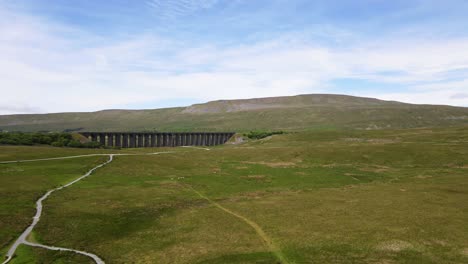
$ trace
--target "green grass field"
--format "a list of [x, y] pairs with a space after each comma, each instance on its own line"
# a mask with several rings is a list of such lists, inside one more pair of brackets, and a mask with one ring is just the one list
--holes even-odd
[[[45, 244], [82, 250], [94, 253], [108, 263], [381, 263], [468, 263], [468, 127], [451, 128], [368, 131], [334, 131], [292, 133], [235, 145], [216, 146], [209, 151], [189, 148], [161, 149], [98, 150], [39, 147], [0, 147], [0, 161], [98, 153], [140, 153], [160, 151], [174, 151], [161, 155], [116, 156], [114, 161], [77, 184], [54, 193], [45, 203], [43, 215], [30, 240]], [[9, 246], [28, 224], [35, 212], [34, 203], [45, 191], [78, 177], [94, 166], [105, 161], [107, 157], [85, 157], [76, 159], [7, 164], [0, 164], [0, 252], [4, 255]], [[91, 259], [71, 253], [58, 253], [22, 245], [12, 263], [93, 263]]]

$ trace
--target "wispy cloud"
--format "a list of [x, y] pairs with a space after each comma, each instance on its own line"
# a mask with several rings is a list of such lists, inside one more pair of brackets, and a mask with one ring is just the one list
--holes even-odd
[[[182, 42], [167, 36], [150, 32], [137, 33], [120, 37], [106, 37], [54, 21], [4, 8], [0, 6], [0, 114], [40, 112], [85, 111], [143, 105], [153, 102], [158, 108], [158, 102], [175, 101], [179, 98], [202, 102], [207, 100], [289, 95], [304, 93], [327, 93], [334, 90], [333, 80], [343, 78], [371, 81], [405, 88], [399, 91], [376, 87], [370, 91], [350, 90], [345, 93], [418, 103], [436, 103], [468, 106], [468, 97], [464, 97], [468, 88], [468, 50], [468, 38], [457, 36], [440, 39], [403, 33], [397, 38], [393, 35], [370, 39], [359, 36], [355, 32], [330, 26], [316, 34], [303, 34], [295, 32], [280, 32], [270, 37], [224, 44], [209, 42], [202, 43]], [[205, 3], [179, 0], [179, 7], [164, 7], [175, 15], [182, 15], [215, 5], [215, 0]], [[323, 31], [339, 40], [336, 45], [322, 42]], [[176, 5], [171, 1], [152, 1], [153, 6], [164, 5]]]
[[211, 8], [213, 6], [219, 1], [217, 0], [173, 0], [169, 1], [163, 0], [148, 0], [147, 2], [148, 6], [152, 8], [157, 16], [163, 19], [173, 19], [190, 15], [198, 11]]

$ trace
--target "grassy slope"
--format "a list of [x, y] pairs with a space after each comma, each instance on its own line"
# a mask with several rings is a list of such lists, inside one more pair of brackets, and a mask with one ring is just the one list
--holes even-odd
[[[382, 131], [306, 132], [279, 136], [238, 146], [221, 146], [209, 151], [189, 149], [177, 149], [177, 153], [155, 156], [139, 156], [117, 157], [113, 163], [77, 185], [50, 198], [46, 204], [45, 214], [35, 233], [36, 238], [43, 243], [90, 250], [112, 263], [128, 263], [134, 260], [139, 263], [270, 263], [276, 260], [253, 229], [237, 218], [224, 212], [193, 192], [190, 186], [224, 207], [253, 221], [271, 238], [291, 263], [466, 263], [468, 259], [468, 177], [468, 128], [449, 128]], [[35, 257], [45, 262], [56, 258], [52, 253], [35, 253]]]
[[30, 131], [62, 131], [66, 129], [80, 129], [90, 131], [190, 131], [247, 131], [255, 129], [284, 130], [313, 130], [347, 128], [405, 128], [433, 126], [446, 126], [468, 124], [468, 108], [422, 105], [412, 105], [366, 98], [332, 95], [304, 95], [302, 96], [269, 98], [245, 100], [217, 101], [185, 108], [176, 108], [149, 110], [111, 110], [89, 113], [65, 113], [41, 115], [22, 115], [0, 116], [0, 129]]

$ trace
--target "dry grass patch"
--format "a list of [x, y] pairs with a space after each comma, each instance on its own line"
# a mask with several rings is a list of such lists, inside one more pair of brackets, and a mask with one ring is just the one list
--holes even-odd
[[351, 167], [357, 166], [354, 164], [345, 163], [341, 164], [335, 163], [331, 163], [329, 164], [319, 165], [316, 167], [327, 168], [333, 168], [346, 166]]
[[271, 179], [269, 178], [265, 175], [250, 175], [246, 176], [243, 176], [240, 178], [245, 179], [257, 182], [271, 182]]
[[353, 179], [357, 181], [359, 181], [359, 179], [354, 176], [361, 176], [359, 174], [349, 173], [345, 173], [346, 176], [349, 176]]
[[398, 143], [402, 141], [399, 139], [375, 139], [357, 138], [344, 138], [343, 140], [347, 142], [365, 143], [376, 144], [387, 144]]
[[461, 253], [463, 253], [461, 254], [468, 257], [468, 248], [464, 248]]
[[419, 176], [415, 176], [414, 178], [421, 179], [426, 179], [431, 178], [434, 176], [426, 175], [417, 175]]
[[398, 240], [389, 240], [391, 241], [386, 241], [377, 245], [376, 249], [383, 251], [399, 252], [405, 250], [410, 250], [414, 249], [414, 246], [410, 243], [406, 241]]
[[257, 162], [242, 162], [248, 164], [262, 165], [267, 166], [273, 168], [283, 168], [292, 167], [296, 167], [298, 162], [299, 163], [303, 161], [301, 160], [296, 160], [298, 161], [282, 162], [267, 162], [263, 161]]
[[373, 172], [378, 173], [387, 172], [391, 170], [391, 168], [386, 166], [380, 166], [374, 165], [376, 166], [369, 167], [359, 168], [360, 171], [369, 172]]
[[[181, 188], [179, 184], [176, 181], [172, 180], [167, 180], [165, 181], [160, 181], [159, 184], [160, 186], [164, 186], [166, 188], [179, 189]], [[145, 181], [145, 183], [150, 182], [155, 183], [158, 181]]]

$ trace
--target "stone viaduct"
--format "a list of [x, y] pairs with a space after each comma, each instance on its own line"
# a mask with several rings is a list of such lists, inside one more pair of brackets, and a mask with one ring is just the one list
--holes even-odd
[[100, 142], [102, 145], [112, 147], [131, 148], [154, 147], [166, 147], [189, 146], [211, 146], [223, 144], [229, 140], [235, 133], [231, 132], [218, 132], [180, 133], [168, 133], [158, 132], [148, 133], [142, 132], [138, 133], [128, 132], [81, 132], [80, 134], [92, 141]]

